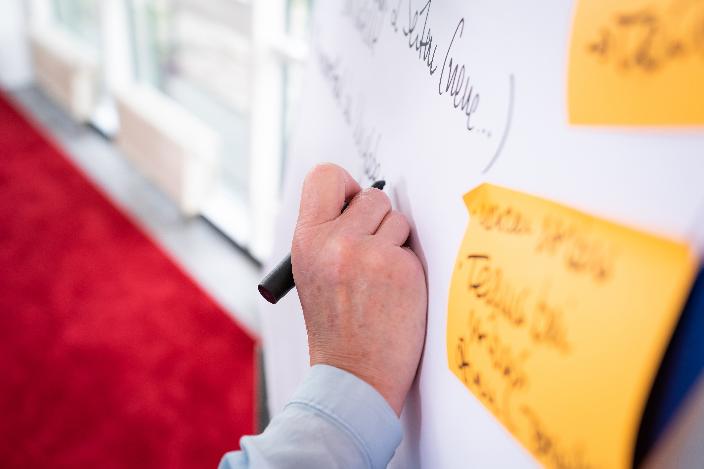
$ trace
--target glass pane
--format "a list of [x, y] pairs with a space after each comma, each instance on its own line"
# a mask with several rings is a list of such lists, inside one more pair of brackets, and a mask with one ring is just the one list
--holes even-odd
[[290, 36], [300, 39], [307, 39], [310, 27], [310, 19], [313, 2], [313, 0], [287, 0], [287, 31]]
[[243, 198], [247, 197], [249, 185], [248, 128], [250, 74], [249, 5], [237, 0], [211, 0], [207, 1], [185, 0], [132, 0], [132, 10], [138, 75], [142, 81], [146, 81], [174, 99], [220, 134], [222, 141], [223, 183]]
[[54, 0], [53, 4], [54, 8], [55, 17], [59, 25], [89, 45], [100, 44], [99, 21], [99, 2], [96, 0]]
[[[283, 100], [283, 117], [284, 121], [282, 143], [282, 157], [285, 163], [280, 166], [285, 170], [289, 139], [297, 112], [297, 107], [303, 84], [304, 64], [293, 61], [289, 61], [282, 64], [282, 68], [284, 87]], [[313, 5], [313, 0], [287, 0], [286, 21], [287, 34], [290, 38], [307, 43], [309, 38], [311, 13]], [[281, 174], [281, 184], [283, 181], [283, 174]]]

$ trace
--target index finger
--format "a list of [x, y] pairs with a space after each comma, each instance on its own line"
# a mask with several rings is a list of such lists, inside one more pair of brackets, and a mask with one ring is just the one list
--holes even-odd
[[318, 225], [335, 219], [341, 214], [345, 201], [353, 196], [361, 190], [359, 185], [348, 172], [335, 164], [325, 163], [317, 166], [309, 172], [303, 184], [298, 221], [298, 225]]

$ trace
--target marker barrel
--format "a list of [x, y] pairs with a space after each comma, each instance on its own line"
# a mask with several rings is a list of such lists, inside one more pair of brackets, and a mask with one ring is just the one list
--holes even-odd
[[292, 269], [291, 256], [289, 253], [261, 282], [258, 286], [259, 293], [270, 303], [275, 304], [289, 292], [295, 285]]

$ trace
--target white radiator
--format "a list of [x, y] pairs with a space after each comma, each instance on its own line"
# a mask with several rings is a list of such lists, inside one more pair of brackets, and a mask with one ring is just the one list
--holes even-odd
[[44, 28], [40, 30], [33, 30], [30, 35], [31, 53], [37, 82], [44, 91], [60, 105], [75, 119], [80, 122], [88, 121], [95, 107], [97, 96], [99, 73], [98, 61], [93, 52], [66, 33], [57, 28]]
[[219, 135], [167, 96], [150, 87], [139, 85], [132, 85], [115, 93], [120, 122], [120, 129], [117, 136], [118, 145], [139, 170], [177, 203], [183, 214], [190, 215], [197, 214], [210, 191], [214, 187], [219, 165], [219, 149], [221, 144]]

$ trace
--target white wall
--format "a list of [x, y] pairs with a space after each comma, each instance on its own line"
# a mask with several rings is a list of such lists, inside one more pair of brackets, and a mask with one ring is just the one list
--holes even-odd
[[10, 89], [20, 87], [31, 82], [33, 77], [27, 37], [27, 26], [24, 1], [20, 0], [1, 0], [0, 5], [0, 87]]

